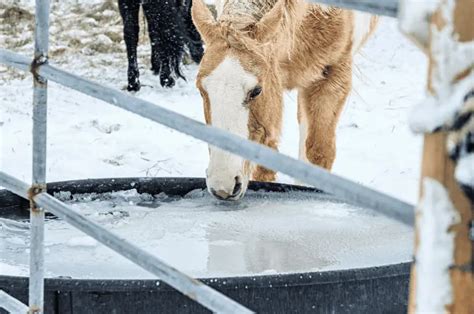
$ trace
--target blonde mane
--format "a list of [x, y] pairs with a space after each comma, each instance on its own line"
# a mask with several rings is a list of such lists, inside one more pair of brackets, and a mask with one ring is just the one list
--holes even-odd
[[[254, 26], [261, 21], [263, 17], [278, 5], [282, 6], [279, 22], [277, 27], [277, 31], [273, 32], [274, 36], [269, 36], [274, 40], [268, 40], [263, 44], [268, 44], [271, 42], [278, 42], [282, 52], [285, 50], [288, 56], [293, 47], [296, 32], [300, 26], [303, 17], [307, 12], [307, 4], [302, 0], [250, 0], [246, 1], [238, 0], [216, 0], [217, 17], [217, 21], [223, 29], [229, 29], [224, 36], [228, 41], [235, 42], [233, 35], [241, 32], [245, 33], [255, 31]], [[251, 36], [236, 36], [240, 39], [238, 45], [248, 46], [246, 42]], [[285, 39], [283, 42], [278, 39]], [[235, 44], [230, 45], [235, 46]]]
[[225, 22], [230, 23], [237, 29], [243, 29], [259, 21], [265, 14], [271, 10], [278, 1], [279, 0], [250, 0], [246, 1], [238, 0], [216, 0], [217, 16], [217, 20], [220, 22]]

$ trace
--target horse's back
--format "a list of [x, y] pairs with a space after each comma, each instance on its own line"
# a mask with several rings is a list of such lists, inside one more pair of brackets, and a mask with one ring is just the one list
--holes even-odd
[[322, 74], [327, 66], [345, 63], [350, 64], [353, 55], [362, 47], [376, 27], [377, 17], [365, 13], [314, 4], [306, 6], [306, 14], [293, 41], [290, 54], [282, 53], [281, 65], [284, 70], [284, 81], [287, 88], [295, 88], [299, 86], [307, 86], [325, 78]]

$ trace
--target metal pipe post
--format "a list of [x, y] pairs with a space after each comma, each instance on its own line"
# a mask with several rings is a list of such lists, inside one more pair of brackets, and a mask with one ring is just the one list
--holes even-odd
[[11, 313], [27, 313], [28, 311], [28, 307], [24, 304], [15, 298], [11, 296], [2, 290], [0, 290], [0, 309], [3, 309], [2, 308]]
[[[105, 229], [96, 223], [88, 219], [53, 197], [45, 193], [41, 193], [33, 197], [35, 202], [57, 216], [63, 219], [70, 224], [98, 241], [156, 276], [185, 295], [214, 312], [221, 313], [253, 313], [253, 312], [224, 295], [168, 265], [153, 255], [144, 251], [128, 241]], [[0, 171], [0, 185], [5, 187], [21, 197], [27, 198], [29, 189], [27, 184]]]
[[[33, 184], [30, 190], [30, 194], [36, 194], [46, 189], [46, 160], [47, 106], [47, 80], [38, 74], [38, 69], [42, 64], [46, 64], [48, 60], [49, 33], [49, 20], [50, 0], [36, 0], [35, 15], [35, 47], [34, 58], [31, 68], [34, 83], [33, 102], [33, 138], [32, 153], [33, 157], [32, 170], [32, 180]], [[29, 309], [30, 313], [42, 313], [44, 300], [44, 210], [32, 201], [32, 195], [30, 195], [31, 204], [30, 217], [31, 228], [30, 251], [29, 301]]]

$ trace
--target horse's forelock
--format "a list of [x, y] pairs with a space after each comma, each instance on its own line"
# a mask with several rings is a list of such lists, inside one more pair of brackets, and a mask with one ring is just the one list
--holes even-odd
[[221, 5], [223, 10], [218, 18], [219, 21], [231, 21], [234, 25], [235, 28], [240, 30], [244, 29], [250, 25], [254, 24], [260, 20], [267, 12], [269, 12], [278, 1], [279, 0], [250, 0], [246, 1], [238, 0], [223, 0]]
[[246, 29], [240, 30], [235, 28], [233, 24], [223, 23], [220, 26], [220, 33], [223, 40], [227, 43], [229, 47], [238, 51], [245, 54], [251, 54], [253, 59], [257, 60], [261, 63], [268, 63], [268, 55], [264, 50], [264, 46], [268, 45], [268, 42], [263, 44], [252, 38], [251, 33], [251, 29]]

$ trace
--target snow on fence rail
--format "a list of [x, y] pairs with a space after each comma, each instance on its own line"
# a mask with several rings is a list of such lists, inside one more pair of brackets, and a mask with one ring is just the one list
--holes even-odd
[[387, 16], [392, 17], [397, 17], [398, 13], [399, 1], [397, 0], [307, 0], [307, 2], [326, 4], [331, 6], [335, 6], [342, 7], [348, 9], [358, 10], [363, 11], [374, 14]]
[[[227, 132], [201, 123], [148, 102], [128, 95], [116, 90], [71, 74], [48, 64], [49, 0], [36, 0], [35, 56], [32, 64], [27, 57], [0, 48], [0, 62], [18, 69], [32, 72], [34, 79], [33, 115], [33, 184], [30, 186], [0, 171], [0, 185], [31, 201], [30, 219], [31, 234], [29, 304], [29, 313], [43, 313], [44, 279], [44, 207], [72, 225], [153, 274], [189, 297], [215, 312], [222, 313], [251, 313], [250, 310], [200, 282], [189, 277], [127, 241], [110, 232], [71, 209], [65, 204], [47, 194], [45, 172], [46, 164], [47, 94], [47, 79], [106, 102], [196, 138], [276, 171], [281, 172], [326, 191], [343, 201], [372, 209], [382, 214], [412, 226], [414, 222], [414, 206], [330, 173], [322, 168], [305, 163], [281, 154], [265, 146], [246, 140]], [[344, 7], [381, 15], [396, 17], [398, 10], [398, 0], [307, 0], [309, 1]], [[10, 312], [27, 312], [28, 307], [0, 289], [0, 305]]]

